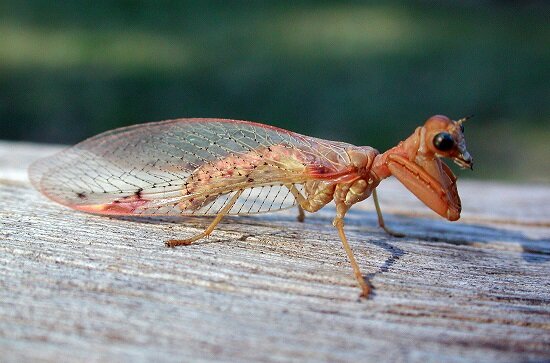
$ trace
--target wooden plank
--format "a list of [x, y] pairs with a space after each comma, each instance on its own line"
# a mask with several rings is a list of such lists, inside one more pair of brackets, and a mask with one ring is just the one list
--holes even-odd
[[33, 190], [26, 178], [26, 168], [35, 158], [57, 151], [59, 147], [0, 142], [0, 361], [273, 361], [369, 361], [458, 362], [550, 360], [550, 187], [546, 185], [515, 185], [459, 180], [459, 189], [463, 198], [464, 218], [452, 224], [437, 217], [394, 181], [385, 181], [379, 190], [388, 225], [409, 235], [399, 240], [388, 236], [378, 229], [371, 201], [361, 203], [348, 214], [346, 229], [359, 263], [376, 289], [369, 300], [358, 300], [358, 290], [336, 232], [330, 224], [335, 210], [330, 206], [298, 223], [293, 210], [244, 218], [227, 218], [208, 240], [191, 246], [167, 250], [162, 242], [169, 238], [190, 236], [208, 223], [202, 218], [188, 218], [183, 221], [100, 217], [76, 212], [50, 202]]

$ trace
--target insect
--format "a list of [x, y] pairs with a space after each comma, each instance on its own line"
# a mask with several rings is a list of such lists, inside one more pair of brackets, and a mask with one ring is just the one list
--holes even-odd
[[368, 146], [361, 146], [309, 137], [271, 126], [251, 122], [219, 119], [181, 119], [143, 124], [112, 130], [86, 140], [51, 157], [39, 160], [30, 166], [29, 177], [34, 186], [52, 200], [80, 211], [106, 215], [129, 215], [148, 216], [213, 215], [214, 219], [203, 232], [189, 238], [168, 240], [166, 246], [188, 245], [210, 234], [224, 216], [267, 212], [298, 206], [299, 220], [303, 221], [304, 211], [315, 212], [334, 200], [337, 214], [333, 221], [364, 297], [368, 296], [370, 289], [359, 268], [344, 232], [344, 217], [350, 207], [372, 195], [381, 227], [392, 235], [399, 235], [385, 226], [375, 189], [383, 179], [393, 175], [428, 207], [450, 221], [458, 220], [462, 209], [456, 185], [456, 178], [448, 166], [441, 161], [442, 156], [450, 158], [463, 168], [472, 168], [472, 158], [466, 149], [463, 131], [464, 118], [454, 121], [445, 116], [436, 115], [430, 118], [409, 137], [383, 154]]

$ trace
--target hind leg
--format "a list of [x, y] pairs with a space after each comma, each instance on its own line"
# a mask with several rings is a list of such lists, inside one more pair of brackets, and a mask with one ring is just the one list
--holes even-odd
[[216, 216], [209, 226], [202, 232], [196, 235], [186, 239], [180, 240], [174, 239], [166, 241], [165, 244], [168, 247], [173, 247], [183, 245], [189, 245], [196, 241], [209, 235], [216, 227], [225, 215], [226, 215], [242, 193], [242, 190], [238, 190], [235, 194], [220, 211]]
[[352, 250], [348, 243], [347, 238], [344, 232], [344, 226], [343, 217], [335, 217], [333, 224], [336, 228], [340, 237], [342, 244], [347, 255], [351, 265], [357, 282], [362, 291], [360, 296], [366, 298], [367, 298], [370, 293], [371, 289], [369, 285], [365, 279], [357, 263]]

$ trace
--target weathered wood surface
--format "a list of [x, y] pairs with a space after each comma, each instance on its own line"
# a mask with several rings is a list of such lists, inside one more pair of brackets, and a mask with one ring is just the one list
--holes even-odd
[[2, 142], [0, 152], [0, 361], [327, 361], [426, 362], [539, 361], [550, 360], [550, 187], [546, 185], [511, 185], [459, 180], [464, 212], [462, 221], [451, 223], [438, 218], [394, 181], [386, 181], [379, 190], [388, 225], [409, 235], [404, 239], [391, 238], [377, 228], [372, 201], [365, 201], [348, 213], [346, 229], [359, 263], [376, 289], [369, 301], [357, 300], [359, 292], [340, 242], [330, 223], [335, 209], [328, 207], [298, 224], [294, 210], [243, 218], [228, 218], [208, 240], [187, 247], [166, 249], [162, 240], [194, 234], [207, 222], [196, 218], [184, 222], [106, 218], [76, 212], [50, 202], [32, 189], [26, 178], [26, 168], [31, 161], [59, 149], [54, 147]]

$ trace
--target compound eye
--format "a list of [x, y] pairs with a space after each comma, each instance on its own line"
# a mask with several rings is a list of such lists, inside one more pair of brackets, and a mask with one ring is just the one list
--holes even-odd
[[447, 151], [453, 148], [454, 145], [454, 141], [452, 137], [449, 133], [443, 132], [436, 135], [433, 140], [433, 143], [436, 148], [441, 151]]

